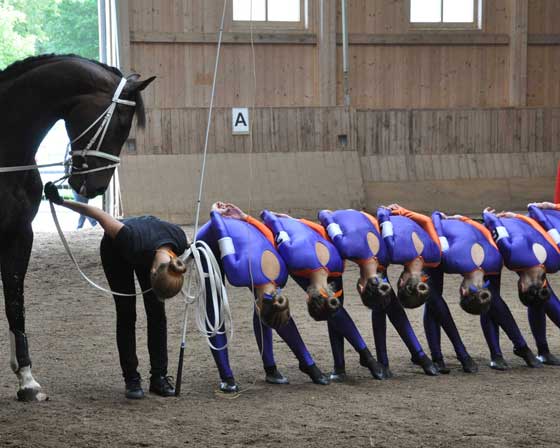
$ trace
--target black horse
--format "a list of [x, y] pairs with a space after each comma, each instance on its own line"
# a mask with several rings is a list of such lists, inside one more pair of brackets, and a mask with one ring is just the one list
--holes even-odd
[[141, 82], [137, 74], [124, 78], [118, 69], [74, 55], [43, 55], [16, 62], [0, 72], [0, 264], [6, 311], [10, 331], [11, 353], [11, 367], [19, 380], [18, 399], [25, 401], [41, 401], [47, 398], [33, 377], [25, 329], [24, 296], [24, 282], [33, 243], [32, 221], [37, 213], [42, 194], [42, 183], [37, 169], [5, 173], [5, 167], [34, 165], [36, 152], [45, 135], [57, 120], [63, 119], [72, 144], [70, 175], [69, 182], [73, 189], [90, 198], [103, 193], [108, 185], [118, 160], [118, 156], [130, 130], [135, 111], [138, 123], [142, 127], [146, 121], [140, 92], [153, 81], [153, 77]]

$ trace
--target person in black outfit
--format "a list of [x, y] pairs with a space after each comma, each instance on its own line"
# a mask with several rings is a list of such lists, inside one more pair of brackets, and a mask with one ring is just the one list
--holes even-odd
[[[62, 200], [55, 185], [48, 183], [45, 187], [46, 197], [55, 203], [97, 220], [105, 231], [100, 248], [101, 261], [111, 290], [118, 293], [135, 294], [134, 273], [143, 291], [148, 291], [143, 294], [148, 326], [148, 347], [151, 367], [150, 392], [166, 397], [174, 395], [175, 391], [171, 379], [167, 374], [167, 327], [164, 300], [173, 297], [179, 293], [182, 287], [186, 266], [176, 254], [182, 254], [189, 246], [186, 235], [179, 226], [163, 221], [153, 216], [143, 216], [118, 220], [101, 210], [90, 205], [73, 201]], [[136, 319], [136, 297], [114, 295], [117, 315], [116, 330], [120, 362], [126, 386], [125, 397], [133, 399], [144, 398], [136, 351], [135, 325]]]

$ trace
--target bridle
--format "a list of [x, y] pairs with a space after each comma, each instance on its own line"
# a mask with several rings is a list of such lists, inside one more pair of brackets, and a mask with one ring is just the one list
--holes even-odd
[[[35, 170], [44, 167], [65, 166], [66, 175], [57, 181], [57, 183], [73, 175], [81, 175], [116, 168], [120, 163], [120, 157], [104, 152], [100, 150], [111, 121], [111, 119], [118, 104], [135, 107], [137, 102], [121, 99], [120, 97], [128, 80], [124, 76], [120, 81], [115, 91], [110, 104], [105, 111], [101, 113], [99, 117], [78, 136], [68, 143], [66, 154], [63, 162], [39, 165], [35, 164], [31, 165], [0, 167], [0, 173], [6, 173]], [[80, 140], [98, 124], [100, 123], [98, 128], [88, 143], [82, 150], [71, 151], [72, 144]], [[107, 160], [112, 163], [99, 168], [89, 169], [86, 157], [95, 157]], [[80, 169], [72, 165], [72, 158], [77, 156], [82, 157], [84, 161]], [[93, 150], [91, 149], [97, 141], [97, 147]]]
[[[115, 168], [120, 164], [120, 157], [104, 152], [100, 150], [115, 110], [118, 104], [135, 107], [137, 102], [123, 99], [120, 98], [128, 79], [124, 77], [122, 77], [114, 93], [111, 103], [103, 113], [88, 127], [79, 135], [68, 143], [64, 165], [70, 167], [69, 176], [76, 174], [80, 175]], [[71, 150], [72, 145], [83, 138], [86, 134], [94, 128], [99, 123], [100, 123], [98, 128], [85, 147], [80, 150]], [[107, 160], [112, 163], [102, 167], [90, 169], [87, 163], [87, 157], [95, 157]], [[80, 169], [72, 164], [72, 157], [80, 157], [84, 159]], [[94, 150], [91, 149], [97, 141], [97, 145]], [[74, 170], [78, 171], [75, 174]]]

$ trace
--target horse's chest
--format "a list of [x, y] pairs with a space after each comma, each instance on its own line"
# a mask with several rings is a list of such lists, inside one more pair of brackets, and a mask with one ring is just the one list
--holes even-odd
[[20, 182], [9, 182], [0, 180], [0, 235], [9, 233], [32, 221], [38, 210], [40, 204], [42, 192], [42, 186], [39, 174], [29, 173], [24, 179], [20, 179]]

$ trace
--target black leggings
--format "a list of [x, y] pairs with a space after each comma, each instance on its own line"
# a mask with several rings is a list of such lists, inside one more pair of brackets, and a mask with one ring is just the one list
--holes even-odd
[[[150, 275], [150, 267], [141, 265], [131, 265], [122, 256], [111, 238], [105, 235], [101, 241], [100, 252], [102, 264], [111, 290], [122, 293], [135, 293], [134, 272], [143, 291], [151, 288]], [[117, 317], [116, 322], [117, 344], [122, 372], [126, 381], [139, 377], [136, 350], [135, 325], [136, 321], [136, 297], [124, 297], [114, 295]], [[151, 368], [150, 373], [154, 376], [167, 374], [167, 327], [164, 303], [160, 302], [152, 291], [143, 295], [147, 319], [148, 346]]]

